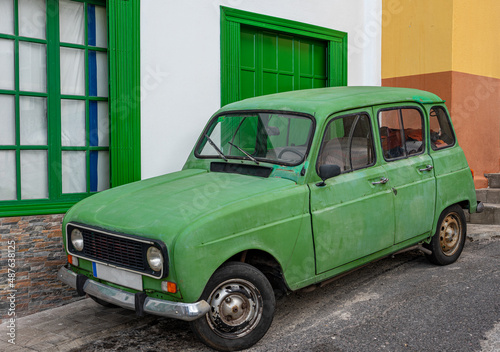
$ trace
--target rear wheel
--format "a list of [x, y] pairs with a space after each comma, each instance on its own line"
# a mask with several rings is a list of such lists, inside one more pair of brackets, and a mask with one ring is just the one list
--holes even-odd
[[447, 265], [456, 261], [462, 252], [465, 243], [466, 235], [466, 225], [465, 216], [461, 207], [457, 205], [453, 205], [444, 210], [439, 219], [436, 231], [430, 243], [426, 247], [432, 251], [432, 254], [426, 256], [432, 263], [440, 265]]
[[207, 301], [211, 308], [205, 316], [190, 323], [193, 331], [198, 338], [208, 346], [221, 351], [234, 351], [249, 348], [259, 341], [266, 333], [273, 319], [275, 306], [275, 299], [273, 289], [266, 277], [256, 268], [248, 264], [237, 262], [230, 262], [218, 269], [211, 278], [206, 286], [201, 298]]

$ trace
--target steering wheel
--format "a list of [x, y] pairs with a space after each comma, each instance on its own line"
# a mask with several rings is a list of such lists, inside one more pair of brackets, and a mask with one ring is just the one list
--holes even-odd
[[280, 159], [282, 155], [286, 152], [290, 152], [295, 154], [299, 156], [302, 159], [304, 156], [305, 155], [293, 148], [287, 147], [286, 147], [278, 154], [278, 158]]

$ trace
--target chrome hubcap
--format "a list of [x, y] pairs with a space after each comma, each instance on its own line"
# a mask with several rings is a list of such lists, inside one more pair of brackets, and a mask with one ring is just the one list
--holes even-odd
[[222, 337], [231, 339], [238, 338], [246, 335], [252, 331], [261, 319], [263, 306], [262, 298], [258, 289], [251, 283], [245, 280], [228, 280], [217, 287], [211, 294], [209, 298], [211, 309], [207, 317], [208, 322], [214, 332]]
[[451, 256], [455, 254], [459, 247], [461, 242], [462, 236], [462, 225], [457, 213], [449, 213], [443, 221], [441, 225], [439, 236], [440, 240], [440, 246], [444, 255]]

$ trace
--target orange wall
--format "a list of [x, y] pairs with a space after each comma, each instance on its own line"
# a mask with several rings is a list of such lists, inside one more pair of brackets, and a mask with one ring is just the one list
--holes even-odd
[[496, 0], [471, 1], [467, 0], [383, 0], [383, 18], [391, 20], [382, 21], [382, 85], [418, 88], [435, 93], [447, 101], [460, 144], [464, 150], [470, 166], [475, 172], [475, 183], [477, 188], [487, 187], [487, 182], [484, 173], [500, 172], [500, 64], [500, 42], [498, 38], [500, 22], [495, 18], [500, 11], [500, 1]]

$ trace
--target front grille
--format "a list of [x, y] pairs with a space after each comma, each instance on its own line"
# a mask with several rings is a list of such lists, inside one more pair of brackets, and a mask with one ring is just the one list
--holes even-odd
[[105, 234], [83, 229], [84, 247], [83, 253], [87, 258], [95, 259], [134, 270], [143, 271], [147, 269], [147, 265], [145, 256], [143, 252], [143, 244], [135, 241], [124, 238], [111, 236]]
[[[66, 240], [68, 252], [73, 255], [92, 261], [111, 265], [150, 276], [155, 277], [165, 277], [168, 272], [168, 261], [167, 252], [164, 244], [160, 241], [142, 238], [134, 236], [110, 232], [89, 226], [73, 223], [69, 223], [66, 227]], [[165, 265], [163, 270], [156, 272], [149, 267], [147, 260], [147, 249], [153, 245], [162, 251]], [[83, 251], [77, 251], [73, 246], [71, 240], [71, 231], [76, 228], [82, 232], [84, 244]]]

